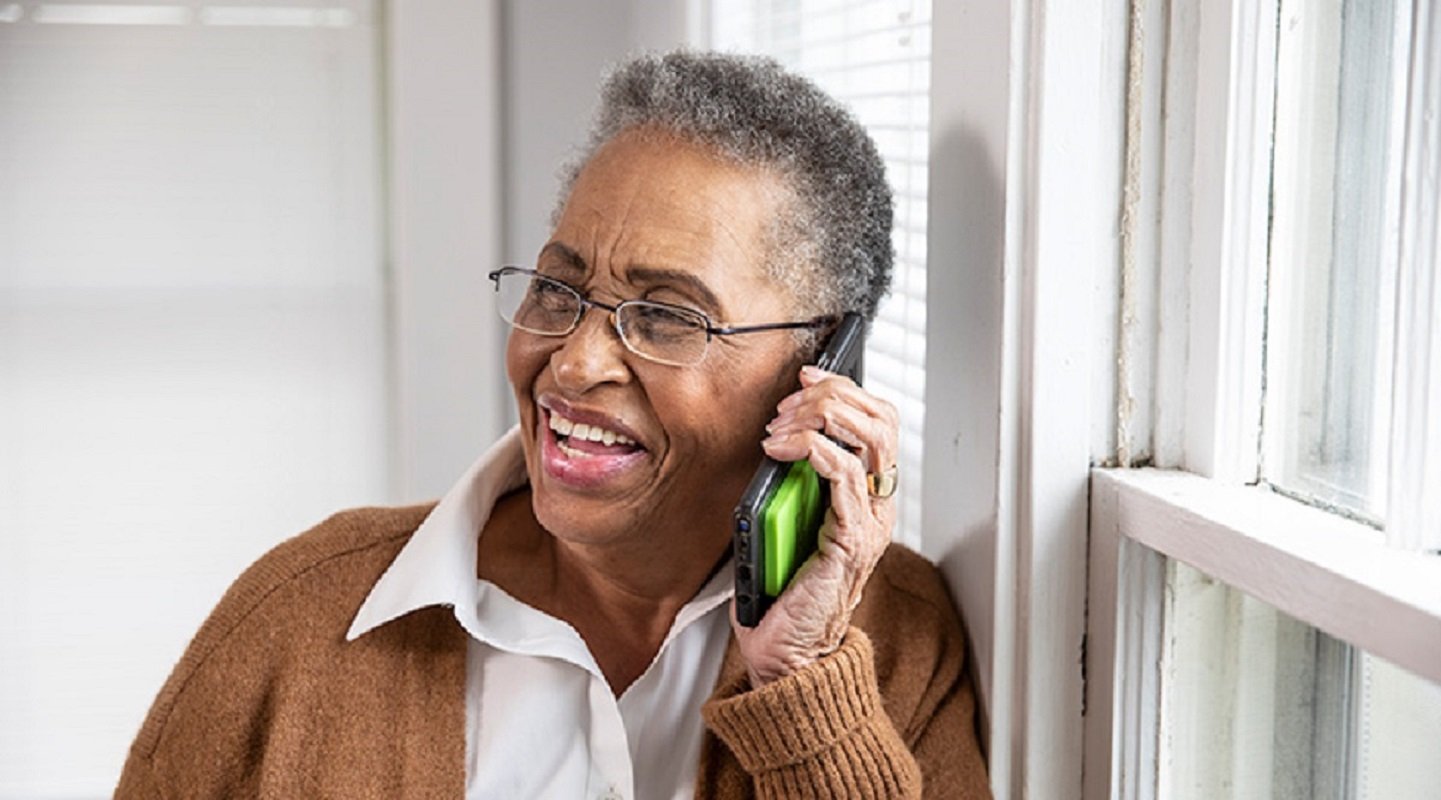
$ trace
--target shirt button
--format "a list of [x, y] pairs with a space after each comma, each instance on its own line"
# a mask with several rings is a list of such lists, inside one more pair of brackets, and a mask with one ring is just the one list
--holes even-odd
[[599, 796], [599, 800], [624, 800], [623, 795], [612, 785], [605, 793]]

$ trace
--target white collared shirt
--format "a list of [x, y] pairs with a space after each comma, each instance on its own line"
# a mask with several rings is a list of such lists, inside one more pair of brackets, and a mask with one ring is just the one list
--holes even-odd
[[692, 797], [703, 731], [700, 708], [713, 689], [729, 637], [728, 602], [733, 593], [733, 572], [729, 564], [717, 573], [677, 615], [653, 663], [617, 700], [584, 642], [571, 625], [524, 604], [489, 582], [476, 578], [478, 537], [498, 498], [527, 482], [519, 429], [512, 429], [484, 454], [435, 507], [370, 592], [349, 629], [348, 640], [411, 611], [433, 605], [448, 605], [470, 637], [467, 654], [467, 798], [588, 798], [666, 800]]

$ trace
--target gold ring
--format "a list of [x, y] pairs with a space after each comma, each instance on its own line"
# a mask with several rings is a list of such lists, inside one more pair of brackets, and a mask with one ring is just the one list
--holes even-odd
[[872, 473], [867, 473], [866, 477], [867, 489], [871, 497], [884, 499], [893, 496], [898, 486], [898, 466], [894, 465], [880, 474]]

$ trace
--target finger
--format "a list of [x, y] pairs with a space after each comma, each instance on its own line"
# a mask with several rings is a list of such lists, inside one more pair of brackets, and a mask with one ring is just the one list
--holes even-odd
[[884, 417], [895, 412], [889, 404], [862, 388], [847, 376], [833, 374], [808, 366], [802, 368], [800, 375], [801, 388], [779, 402], [777, 408], [778, 412], [783, 412], [810, 399], [829, 396], [844, 400], [857, 406], [878, 417]]
[[762, 444], [768, 456], [783, 461], [795, 461], [806, 458], [818, 475], [830, 482], [832, 507], [838, 524], [844, 528], [865, 525], [871, 518], [871, 509], [865, 482], [865, 471], [858, 458], [816, 431], [798, 431], [780, 436], [768, 437]]
[[884, 399], [866, 390], [848, 376], [829, 373], [807, 365], [802, 370], [800, 378], [803, 389], [813, 386], [821, 386], [840, 393], [873, 416], [899, 424], [899, 413], [895, 405]]
[[778, 419], [783, 419], [801, 409], [830, 401], [852, 406], [896, 429], [899, 429], [899, 412], [893, 404], [863, 389], [848, 378], [816, 370], [802, 373], [802, 388], [783, 399], [777, 406]]
[[780, 412], [765, 428], [769, 434], [806, 429], [826, 431], [827, 435], [856, 450], [866, 450], [865, 464], [874, 471], [890, 467], [896, 463], [901, 425], [894, 406], [854, 385], [839, 385], [816, 385], [790, 396]]
[[869, 471], [880, 472], [895, 464], [898, 450], [898, 430], [885, 421], [849, 404], [830, 402], [822, 402], [812, 405], [803, 405], [774, 420], [766, 429], [770, 435], [779, 435], [808, 430], [818, 430], [855, 452]]
[[819, 398], [829, 397], [853, 405], [878, 418], [899, 424], [899, 415], [894, 405], [865, 390], [848, 377], [825, 372], [808, 366], [801, 369], [801, 380], [802, 388], [783, 399], [777, 406], [777, 411], [783, 414], [791, 409]]
[[862, 451], [863, 463], [872, 471], [878, 472], [889, 468], [897, 462], [899, 431], [899, 416], [892, 404], [865, 391], [848, 380], [839, 379], [815, 384], [796, 393], [783, 404], [784, 409], [766, 428], [772, 434], [810, 428], [823, 430], [831, 437], [854, 449]]
[[830, 482], [830, 504], [818, 546], [820, 552], [860, 569], [857, 589], [886, 548], [890, 540], [894, 523], [894, 505], [890, 503], [872, 503], [864, 485], [864, 478], [856, 458], [814, 431], [788, 435], [771, 448], [778, 453], [807, 458], [818, 475]]

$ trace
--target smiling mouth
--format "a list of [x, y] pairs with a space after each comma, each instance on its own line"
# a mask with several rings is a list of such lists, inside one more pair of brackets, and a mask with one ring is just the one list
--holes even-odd
[[553, 409], [547, 409], [547, 425], [554, 435], [557, 446], [568, 458], [584, 458], [602, 456], [624, 456], [644, 450], [635, 440], [624, 434], [600, 426], [574, 421], [565, 417]]
[[[583, 491], [604, 491], [646, 462], [648, 451], [631, 436], [595, 423], [583, 423], [565, 416], [562, 412], [543, 403], [541, 407], [543, 421], [540, 433], [540, 464], [545, 474], [571, 489]], [[588, 418], [595, 420], [597, 416], [589, 413]]]

